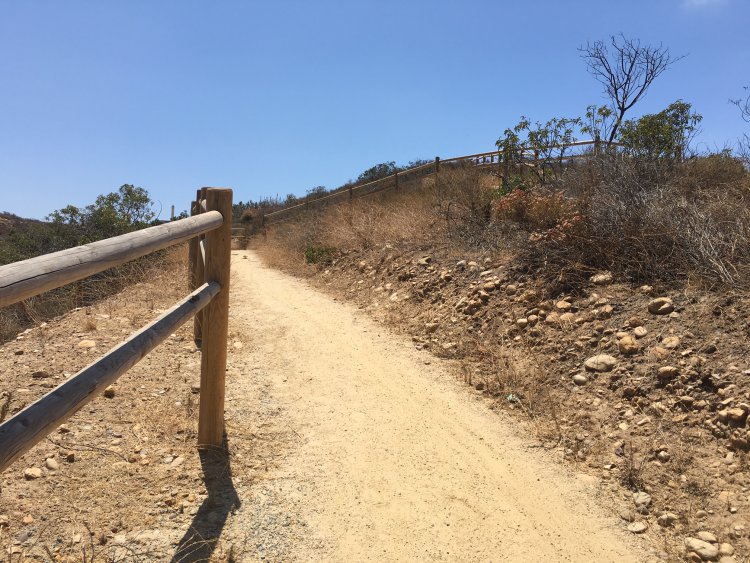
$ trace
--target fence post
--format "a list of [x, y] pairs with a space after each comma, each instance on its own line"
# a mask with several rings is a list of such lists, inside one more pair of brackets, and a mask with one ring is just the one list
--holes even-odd
[[220, 285], [221, 289], [204, 310], [203, 323], [203, 342], [201, 362], [200, 404], [199, 415], [198, 440], [199, 447], [221, 447], [223, 443], [224, 429], [224, 406], [227, 351], [229, 295], [231, 246], [232, 210], [232, 189], [208, 188], [206, 192], [206, 211], [218, 210], [225, 219], [220, 227], [207, 233], [205, 249], [206, 253], [205, 274], [206, 281], [213, 281]]
[[[204, 235], [195, 238], [196, 257], [194, 275], [194, 279], [195, 287], [202, 285], [205, 280], [204, 270], [205, 266], [200, 245], [201, 241], [204, 240]], [[203, 311], [199, 311], [194, 318], [194, 343], [200, 349], [202, 345], [202, 329]], [[196, 214], [200, 214], [203, 212], [201, 203], [205, 196], [205, 189], [197, 189]]]

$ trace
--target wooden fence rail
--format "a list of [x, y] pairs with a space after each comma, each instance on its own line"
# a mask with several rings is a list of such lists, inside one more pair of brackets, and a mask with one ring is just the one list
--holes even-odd
[[[169, 310], [50, 392], [0, 425], [0, 472], [7, 467], [134, 365], [190, 318], [202, 312], [205, 318], [200, 341], [202, 355], [198, 446], [220, 447], [223, 443], [224, 421], [224, 382], [226, 367], [231, 230], [232, 189], [207, 188], [199, 191], [200, 197], [190, 207], [199, 215], [70, 249], [0, 267], [0, 306], [5, 306], [75, 281], [161, 249], [190, 240], [190, 250], [188, 280], [192, 293], [180, 301]], [[205, 237], [205, 261], [195, 250], [201, 236]]]
[[[490, 151], [481, 153], [445, 158], [436, 157], [434, 161], [412, 168], [366, 183], [347, 187], [318, 198], [295, 204], [264, 215], [262, 220], [267, 224], [292, 217], [296, 213], [315, 206], [332, 203], [336, 200], [343, 201], [380, 192], [398, 188], [400, 179], [416, 173], [425, 174], [438, 174], [441, 165], [459, 164], [463, 162], [480, 166], [502, 163], [502, 151]], [[562, 149], [592, 146], [594, 153], [599, 153], [603, 142], [594, 140], [583, 140], [561, 145], [546, 147], [547, 150], [554, 149]], [[527, 149], [522, 151], [525, 161], [531, 165], [539, 158], [539, 154]], [[569, 161], [584, 157], [583, 153], [562, 156], [562, 160]], [[620, 147], [619, 143], [609, 143], [608, 146]]]

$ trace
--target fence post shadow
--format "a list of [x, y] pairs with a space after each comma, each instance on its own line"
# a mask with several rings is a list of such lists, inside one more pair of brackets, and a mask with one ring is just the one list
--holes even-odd
[[199, 508], [190, 525], [176, 547], [175, 552], [171, 560], [172, 563], [192, 563], [200, 561], [208, 561], [215, 550], [229, 514], [234, 512], [242, 505], [233, 483], [227, 437], [224, 433], [223, 445], [219, 448], [199, 448], [199, 455], [207, 492], [207, 496]]

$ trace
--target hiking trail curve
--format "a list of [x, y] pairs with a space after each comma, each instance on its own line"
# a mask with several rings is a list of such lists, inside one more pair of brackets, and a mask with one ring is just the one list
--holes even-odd
[[256, 559], [316, 561], [643, 561], [643, 546], [619, 527], [614, 509], [606, 509], [596, 499], [592, 481], [556, 464], [548, 454], [520, 435], [512, 418], [489, 410], [484, 398], [468, 392], [450, 373], [447, 363], [415, 349], [406, 337], [393, 334], [352, 306], [320, 293], [305, 282], [264, 266], [253, 251], [233, 251], [230, 321], [230, 333], [244, 342], [232, 354], [232, 362], [251, 369], [227, 380], [227, 429], [229, 442], [264, 432], [278, 441], [264, 479], [237, 486], [243, 503], [228, 522], [223, 535], [252, 544]]

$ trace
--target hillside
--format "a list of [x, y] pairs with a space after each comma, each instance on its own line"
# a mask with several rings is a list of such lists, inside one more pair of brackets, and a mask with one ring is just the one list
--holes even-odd
[[[404, 192], [318, 210], [268, 228], [265, 238], [253, 242], [269, 264], [308, 278], [319, 288], [353, 302], [384, 323], [411, 336], [414, 348], [456, 361], [467, 391], [487, 396], [493, 409], [509, 412], [527, 422], [540, 447], [553, 451], [561, 462], [591, 474], [604, 492], [629, 503], [620, 513], [622, 528], [649, 538], [663, 559], [741, 561], [750, 555], [746, 516], [750, 510], [747, 419], [750, 412], [750, 297], [744, 276], [747, 253], [746, 223], [730, 236], [727, 223], [699, 239], [683, 220], [698, 205], [708, 222], [724, 217], [747, 217], [746, 200], [747, 176], [743, 169], [720, 167], [709, 176], [705, 169], [718, 161], [690, 162], [676, 172], [671, 190], [643, 194], [621, 209], [624, 186], [602, 198], [602, 185], [581, 185], [581, 179], [594, 177], [591, 169], [576, 170], [562, 187], [566, 193], [539, 186], [505, 195], [491, 195], [487, 172], [463, 169], [441, 176], [441, 192], [425, 181]], [[704, 175], [688, 200], [683, 202], [688, 171], [694, 183], [698, 169]], [[722, 238], [735, 241], [731, 263], [721, 253]], [[699, 255], [709, 236], [716, 244], [711, 258]], [[734, 206], [728, 216], [714, 202], [722, 198]], [[485, 202], [489, 220], [474, 214]], [[618, 208], [627, 212], [622, 219], [613, 214]]]

